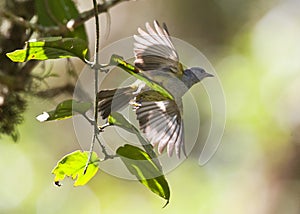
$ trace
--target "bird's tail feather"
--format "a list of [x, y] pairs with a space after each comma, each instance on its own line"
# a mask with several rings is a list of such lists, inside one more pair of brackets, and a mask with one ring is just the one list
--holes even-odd
[[102, 119], [106, 119], [110, 114], [111, 112], [120, 110], [125, 107], [134, 96], [133, 93], [135, 91], [133, 87], [129, 86], [127, 87], [126, 87], [115, 89], [101, 90], [98, 94], [98, 111], [99, 111], [102, 118]]

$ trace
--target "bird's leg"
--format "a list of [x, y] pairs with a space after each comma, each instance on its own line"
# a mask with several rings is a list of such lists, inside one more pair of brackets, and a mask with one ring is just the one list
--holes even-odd
[[141, 105], [140, 103], [136, 102], [136, 96], [134, 99], [130, 100], [129, 105], [131, 105], [133, 109], [133, 111], [137, 110]]

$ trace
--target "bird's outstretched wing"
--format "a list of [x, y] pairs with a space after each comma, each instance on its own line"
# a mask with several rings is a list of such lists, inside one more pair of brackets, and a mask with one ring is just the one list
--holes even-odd
[[158, 151], [160, 155], [166, 147], [168, 154], [171, 157], [175, 148], [176, 155], [180, 158], [181, 148], [185, 154], [184, 144], [183, 123], [180, 111], [175, 101], [167, 99], [163, 97], [156, 91], [151, 90], [142, 93], [137, 96], [135, 102], [137, 118], [139, 122], [140, 128], [145, 134], [147, 138], [153, 146], [158, 145]]
[[134, 45], [134, 53], [136, 58], [134, 62], [135, 66], [139, 68], [144, 71], [155, 70], [166, 71], [175, 73], [177, 75], [181, 75], [183, 71], [182, 66], [179, 60], [178, 54], [172, 42], [165, 23], [162, 28], [157, 21], [154, 21], [154, 30], [147, 21], [145, 25], [147, 32], [138, 27], [139, 35], [134, 35], [135, 42]]
[[97, 95], [99, 100], [98, 107], [98, 111], [99, 111], [102, 118], [102, 119], [106, 119], [110, 114], [112, 111], [116, 111], [120, 110], [128, 105], [129, 102], [134, 96], [133, 92], [137, 89], [131, 86], [126, 87], [115, 89], [108, 89], [99, 91]]

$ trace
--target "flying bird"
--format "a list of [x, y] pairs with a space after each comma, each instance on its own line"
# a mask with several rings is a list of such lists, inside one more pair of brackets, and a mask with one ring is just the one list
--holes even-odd
[[158, 147], [158, 153], [160, 154], [166, 149], [169, 156], [172, 156], [174, 149], [178, 158], [180, 159], [181, 149], [186, 156], [184, 141], [184, 134], [183, 111], [182, 96], [195, 84], [207, 77], [212, 77], [213, 75], [206, 72], [203, 68], [197, 67], [193, 67], [185, 69], [180, 62], [178, 54], [173, 44], [166, 25], [160, 26], [158, 22], [154, 21], [153, 27], [148, 23], [145, 24], [146, 30], [138, 28], [139, 35], [134, 35], [134, 52], [135, 58], [134, 65], [137, 72], [148, 80], [161, 86], [172, 95], [173, 99], [148, 86], [145, 82], [139, 80], [128, 86], [114, 89], [102, 90], [98, 93], [99, 109], [102, 119], [106, 119], [112, 111], [117, 111], [125, 107], [129, 104], [134, 107], [139, 123], [139, 127], [151, 144]]

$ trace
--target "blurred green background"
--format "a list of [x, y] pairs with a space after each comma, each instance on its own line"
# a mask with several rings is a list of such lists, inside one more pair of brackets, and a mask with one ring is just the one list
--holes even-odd
[[[223, 213], [264, 214], [283, 213], [296, 214], [300, 213], [300, 15], [300, 1], [296, 0], [213, 0], [209, 1], [201, 0], [139, 0], [122, 3], [111, 9], [111, 27], [109, 39], [101, 41], [104, 46], [125, 37], [135, 35], [137, 27], [155, 19], [166, 22], [172, 36], [179, 38], [198, 48], [210, 61], [215, 68], [223, 85], [227, 107], [226, 128], [218, 151], [206, 165], [199, 167], [197, 148], [187, 160], [167, 176], [171, 189], [171, 200], [168, 206], [162, 210], [164, 202], [137, 182], [118, 179], [100, 171], [86, 186], [74, 188], [70, 179], [65, 180], [61, 188], [54, 186], [51, 170], [62, 156], [80, 148], [75, 136], [71, 120], [40, 124], [35, 119], [36, 115], [55, 106], [56, 100], [50, 101], [31, 98], [24, 124], [18, 128], [22, 136], [18, 144], [13, 143], [7, 138], [2, 138], [0, 145], [0, 168], [1, 172], [0, 183], [0, 213], [165, 213]], [[87, 23], [90, 41], [94, 38], [93, 20]], [[82, 11], [91, 7], [91, 2], [77, 0]], [[61, 63], [53, 67], [58, 70], [65, 65]], [[201, 117], [206, 118], [205, 109], [201, 113]], [[77, 64], [77, 71], [81, 70], [82, 64]], [[197, 94], [197, 90], [192, 91]]]

